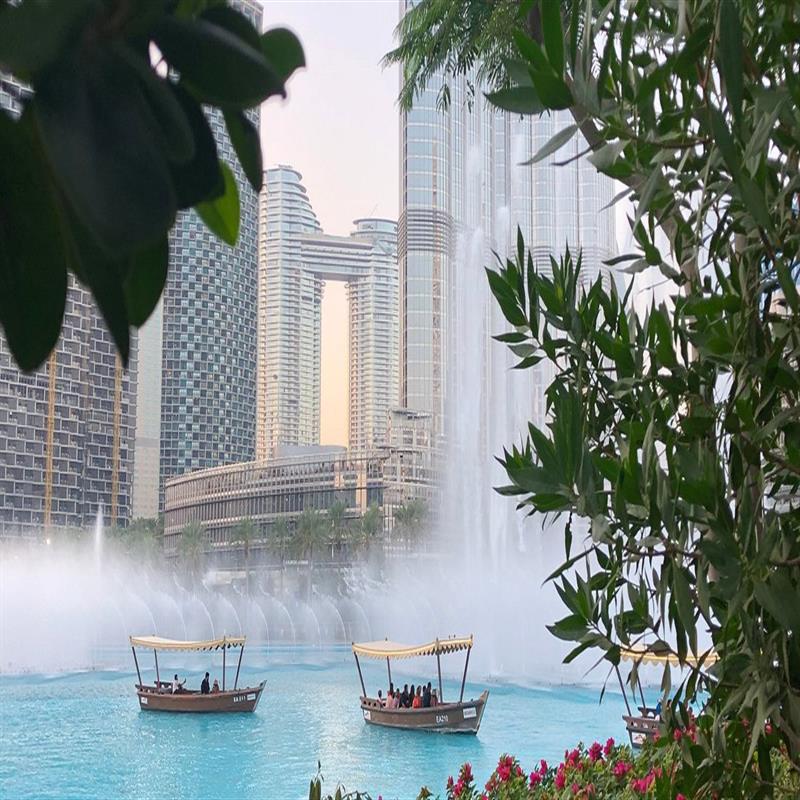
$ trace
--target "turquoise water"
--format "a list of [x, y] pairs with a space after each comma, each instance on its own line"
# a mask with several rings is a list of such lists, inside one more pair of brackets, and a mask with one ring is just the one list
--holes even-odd
[[[332, 790], [337, 780], [388, 800], [414, 798], [422, 784], [442, 793], [447, 777], [469, 760], [481, 780], [487, 777], [502, 752], [513, 752], [529, 767], [543, 757], [554, 761], [579, 740], [624, 738], [622, 696], [608, 693], [599, 706], [597, 690], [572, 687], [529, 687], [488, 681], [468, 683], [465, 695], [476, 697], [484, 687], [491, 693], [478, 737], [384, 730], [363, 724], [358, 704], [359, 681], [349, 649], [268, 651], [252, 648], [245, 652], [244, 682], [267, 681], [267, 691], [254, 715], [174, 715], [140, 712], [133, 689], [134, 670], [0, 677], [0, 798], [82, 798], [104, 800], [111, 798], [278, 800], [306, 800], [309, 781], [321, 760], [326, 789]], [[207, 664], [200, 655], [164, 654], [159, 658], [163, 676], [177, 670], [195, 686], [206, 667], [219, 678], [221, 660]], [[435, 661], [399, 662], [393, 671], [395, 681], [435, 680]], [[370, 694], [386, 685], [385, 669], [376, 664], [364, 664], [364, 677]], [[460, 680], [445, 680], [445, 697], [457, 696]], [[139, 663], [150, 668], [150, 657], [142, 652]]]

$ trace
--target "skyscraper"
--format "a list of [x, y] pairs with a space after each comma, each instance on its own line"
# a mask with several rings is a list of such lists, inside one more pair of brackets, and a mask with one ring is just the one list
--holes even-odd
[[[112, 339], [89, 293], [70, 276], [61, 337], [46, 364], [32, 374], [23, 374], [16, 366], [0, 332], [0, 531], [16, 532], [46, 528], [89, 526], [101, 505], [107, 522], [123, 525], [129, 519], [136, 389], [136, 336], [132, 337], [128, 370], [122, 368]], [[19, 113], [26, 88], [9, 76], [0, 74], [0, 113]]]
[[[258, 197], [247, 182], [229, 139], [221, 114], [212, 109], [207, 115], [216, 140], [220, 159], [232, 169], [239, 191], [241, 218], [238, 242], [233, 248], [213, 236], [193, 210], [181, 212], [170, 236], [170, 265], [163, 300], [163, 324], [161, 405], [160, 494], [166, 478], [197, 469], [253, 459], [255, 450]], [[255, 0], [238, 0], [233, 4], [260, 29], [262, 8]], [[259, 110], [248, 111], [251, 121], [259, 125]]]
[[389, 409], [396, 404], [398, 356], [396, 222], [380, 219], [358, 219], [350, 237], [323, 234], [298, 172], [285, 165], [267, 171], [261, 197], [261, 216], [259, 282], [259, 351], [257, 457], [267, 458], [281, 445], [310, 445], [320, 443], [321, 303], [325, 280], [346, 281], [349, 301], [349, 448], [363, 450], [385, 443]]
[[[552, 157], [531, 167], [520, 165], [571, 120], [565, 112], [524, 118], [493, 109], [480, 92], [470, 93], [464, 76], [449, 81], [451, 102], [447, 111], [439, 109], [437, 101], [442, 83], [436, 79], [416, 98], [412, 109], [400, 115], [401, 194], [399, 231], [401, 356], [400, 405], [409, 409], [433, 413], [436, 432], [445, 432], [446, 398], [460, 369], [458, 360], [475, 358], [474, 350], [463, 346], [463, 339], [485, 316], [477, 314], [470, 298], [485, 287], [485, 279], [478, 275], [481, 286], [469, 283], [477, 278], [464, 268], [471, 259], [491, 266], [495, 253], [513, 252], [517, 226], [521, 228], [538, 268], [547, 271], [551, 254], [558, 258], [568, 244], [573, 252], [582, 250], [587, 278], [607, 269], [601, 263], [614, 253], [614, 211], [602, 209], [613, 197], [613, 181], [601, 175], [583, 158], [576, 158], [583, 143], [577, 136], [557, 154], [558, 161], [575, 158], [568, 166], [556, 167]], [[483, 330], [480, 346], [486, 349], [495, 330]]]

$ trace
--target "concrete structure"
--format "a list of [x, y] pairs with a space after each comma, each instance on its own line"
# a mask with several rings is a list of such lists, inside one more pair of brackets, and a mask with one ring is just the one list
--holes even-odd
[[[114, 344], [89, 292], [70, 277], [61, 337], [46, 364], [32, 374], [24, 374], [16, 367], [0, 330], [0, 532], [13, 534], [60, 528], [90, 526], [102, 505], [107, 524], [125, 525], [130, 516], [130, 507], [137, 363], [136, 336], [132, 337], [130, 362], [126, 371], [118, 360]], [[0, 113], [19, 113], [27, 89], [11, 76], [0, 74]]]
[[396, 404], [398, 352], [396, 223], [381, 219], [358, 219], [350, 237], [323, 234], [298, 171], [285, 165], [267, 171], [260, 204], [258, 383], [257, 457], [262, 460], [272, 455], [283, 445], [315, 445], [320, 437], [321, 344], [321, 304], [325, 280], [346, 281], [349, 301], [349, 447], [360, 452], [385, 442], [388, 410]]
[[[170, 268], [163, 298], [163, 351], [161, 398], [160, 490], [167, 478], [193, 470], [253, 459], [255, 438], [258, 199], [246, 179], [230, 143], [221, 114], [212, 109], [207, 115], [217, 142], [220, 159], [232, 169], [239, 190], [241, 219], [238, 243], [232, 248], [214, 236], [193, 211], [182, 212], [170, 236]], [[238, 0], [235, 4], [261, 29], [262, 7], [253, 0]], [[259, 124], [259, 109], [248, 112], [253, 123]]]
[[[444, 112], [437, 105], [443, 80], [435, 78], [400, 118], [401, 213], [398, 228], [398, 253], [400, 268], [400, 330], [401, 368], [399, 404], [405, 408], [433, 413], [434, 431], [444, 434], [447, 395], [453, 393], [454, 375], [460, 371], [459, 357], [474, 358], [474, 351], [462, 339], [476, 322], [476, 312], [492, 317], [492, 309], [475, 309], [466, 297], [483, 278], [465, 269], [466, 262], [477, 261], [480, 267], [494, 263], [493, 253], [514, 253], [517, 227], [521, 228], [539, 269], [549, 270], [549, 256], [560, 257], [568, 243], [573, 253], [582, 248], [587, 279], [605, 270], [601, 262], [615, 254], [614, 210], [601, 210], [613, 197], [613, 181], [601, 175], [583, 157], [559, 168], [553, 163], [575, 157], [586, 145], [578, 135], [553, 157], [532, 166], [519, 166], [556, 133], [573, 121], [563, 112], [524, 118], [498, 111], [489, 105], [481, 91], [470, 91], [470, 75], [450, 80], [450, 107]], [[481, 346], [490, 347], [490, 336], [499, 330], [485, 329]], [[401, 0], [401, 11], [413, 4], [413, 0]]]
[[133, 484], [131, 518], [153, 518], [159, 515], [159, 467], [160, 461], [162, 341], [163, 301], [159, 301], [151, 316], [138, 331], [138, 362]]

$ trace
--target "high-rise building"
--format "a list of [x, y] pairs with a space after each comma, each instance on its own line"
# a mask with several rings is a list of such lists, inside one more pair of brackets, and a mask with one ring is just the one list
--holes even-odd
[[[192, 209], [181, 213], [170, 235], [170, 265], [163, 300], [163, 319], [161, 404], [160, 491], [162, 498], [164, 481], [169, 477], [198, 469], [253, 459], [255, 448], [258, 197], [247, 181], [230, 142], [221, 114], [214, 108], [207, 113], [216, 141], [220, 159], [232, 169], [240, 193], [240, 227], [238, 243], [232, 248], [214, 236]], [[263, 8], [254, 0], [237, 0], [232, 4], [260, 28]], [[253, 124], [259, 125], [259, 110], [247, 112]]]
[[[0, 531], [14, 533], [54, 528], [89, 526], [102, 505], [106, 523], [124, 525], [130, 516], [133, 434], [136, 386], [136, 336], [132, 337], [131, 354], [127, 371], [121, 366], [113, 340], [89, 293], [70, 276], [61, 336], [47, 363], [30, 375], [21, 372], [15, 365], [4, 337], [0, 331]], [[19, 113], [27, 89], [8, 75], [0, 74], [0, 113]]]
[[[582, 249], [587, 278], [607, 269], [601, 263], [615, 252], [613, 210], [602, 210], [613, 197], [613, 183], [578, 154], [586, 144], [578, 135], [557, 154], [557, 161], [573, 160], [566, 166], [555, 166], [553, 156], [533, 166], [522, 166], [549, 138], [572, 121], [564, 111], [538, 117], [518, 117], [492, 108], [480, 91], [473, 93], [465, 76], [450, 80], [450, 106], [442, 111], [438, 101], [443, 80], [434, 78], [415, 99], [412, 110], [401, 112], [400, 127], [401, 192], [399, 229], [401, 364], [400, 406], [433, 413], [435, 431], [445, 433], [446, 398], [460, 369], [460, 359], [475, 359], [475, 349], [464, 345], [464, 337], [473, 336], [475, 327], [496, 316], [490, 308], [476, 309], [472, 300], [485, 288], [485, 278], [465, 268], [469, 261], [491, 266], [495, 253], [514, 252], [518, 225], [539, 269], [550, 270], [549, 256], [560, 257], [567, 243], [574, 253]], [[481, 332], [480, 348], [489, 348], [490, 337], [500, 326], [499, 318]], [[407, 8], [412, 0], [401, 0], [401, 8]]]
[[299, 172], [285, 165], [267, 171], [261, 197], [259, 288], [259, 345], [257, 458], [269, 458], [280, 445], [318, 445], [320, 432], [321, 352], [321, 304], [325, 280], [346, 281], [349, 305], [349, 448], [362, 451], [385, 443], [389, 409], [396, 404], [398, 356], [396, 222], [382, 219], [358, 219], [349, 237], [324, 234], [314, 213]]
[[131, 518], [153, 518], [159, 515], [159, 482], [161, 411], [161, 393], [163, 301], [159, 301], [151, 315], [138, 332], [138, 358], [136, 412]]

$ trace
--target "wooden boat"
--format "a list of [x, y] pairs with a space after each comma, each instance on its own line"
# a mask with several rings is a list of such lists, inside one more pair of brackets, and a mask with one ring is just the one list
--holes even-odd
[[[421, 645], [405, 645], [386, 640], [351, 644], [358, 671], [362, 692], [360, 704], [365, 723], [402, 729], [477, 734], [479, 729], [488, 698], [488, 690], [482, 692], [479, 698], [464, 701], [464, 691], [473, 636], [437, 640]], [[376, 698], [368, 698], [364, 683], [359, 656], [386, 660], [389, 679], [391, 684], [391, 659], [436, 655], [438, 675], [439, 701], [436, 706], [416, 709], [388, 709]], [[440, 655], [463, 651], [467, 652], [458, 702], [443, 702], [443, 696]]]
[[[646, 647], [620, 648], [620, 660], [635, 662], [636, 670], [632, 672], [632, 679], [629, 683], [635, 701], [637, 688], [642, 705], [637, 707], [638, 714], [633, 713], [618, 665], [615, 669], [626, 707], [627, 713], [623, 717], [632, 747], [637, 750], [649, 739], [656, 739], [660, 736], [662, 721], [660, 703], [658, 707], [650, 707], [646, 704], [637, 666], [643, 663], [681, 667], [680, 661], [674, 653]], [[697, 667], [714, 664], [719, 657], [712, 649], [697, 658], [690, 656], [685, 659], [685, 663]]]
[[[200, 641], [182, 641], [153, 636], [132, 637], [130, 639], [138, 680], [136, 687], [140, 710], [191, 713], [255, 712], [264, 689], [264, 681], [254, 687], [238, 688], [238, 680], [246, 637], [224, 637], [220, 639]], [[173, 694], [171, 682], [160, 681], [158, 651], [212, 651], [221, 649], [223, 654], [222, 687], [220, 691], [203, 694], [198, 690], [182, 688]], [[136, 651], [136, 647], [152, 649], [154, 654], [156, 679], [154, 684], [143, 684]], [[239, 648], [239, 655], [233, 689], [226, 689], [226, 651], [232, 648]]]

